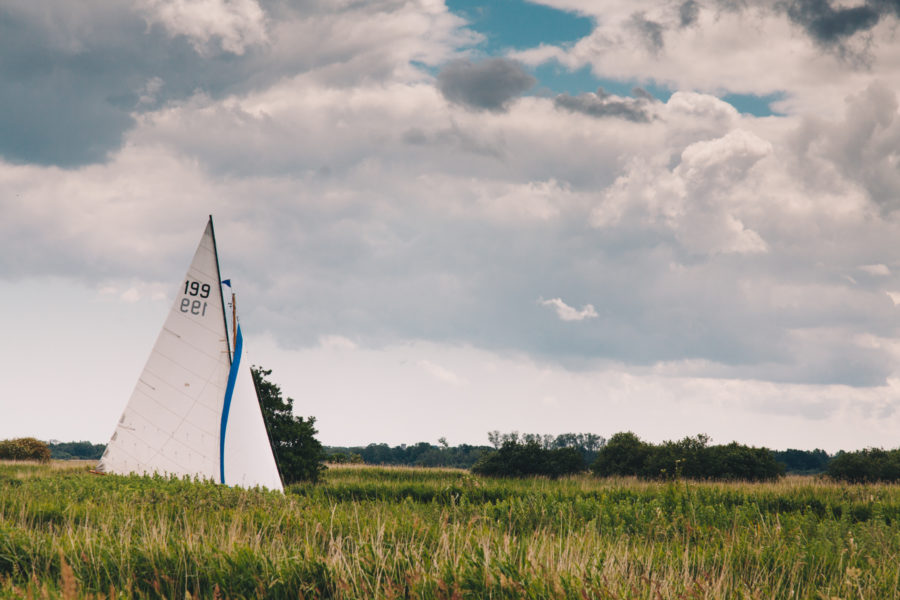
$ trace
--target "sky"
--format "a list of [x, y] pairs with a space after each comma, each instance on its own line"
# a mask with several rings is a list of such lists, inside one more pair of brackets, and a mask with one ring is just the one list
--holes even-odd
[[210, 214], [214, 215], [222, 273], [234, 283], [250, 355], [295, 402], [295, 414], [316, 417], [320, 440], [327, 445], [432, 442], [486, 444], [488, 430], [542, 433], [633, 431], [652, 443], [705, 432], [714, 442], [834, 451], [900, 445], [900, 115], [898, 111], [900, 1], [894, 0], [493, 0], [128, 0], [122, 1], [8, 0], [0, 4], [0, 311], [0, 436], [107, 442], [147, 358]]

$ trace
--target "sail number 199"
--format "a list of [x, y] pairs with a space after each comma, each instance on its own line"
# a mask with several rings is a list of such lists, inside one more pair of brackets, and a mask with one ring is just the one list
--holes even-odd
[[210, 284], [201, 284], [196, 281], [186, 280], [184, 291], [185, 296], [199, 297], [195, 299], [187, 297], [182, 298], [180, 306], [180, 311], [184, 313], [189, 313], [201, 316], [205, 316], [207, 308], [207, 302], [199, 299], [204, 299], [209, 297], [211, 290]]

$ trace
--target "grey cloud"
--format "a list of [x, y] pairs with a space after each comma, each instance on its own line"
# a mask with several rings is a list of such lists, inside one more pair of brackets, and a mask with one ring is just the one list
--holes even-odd
[[[414, 338], [452, 344], [467, 344], [500, 352], [520, 352], [575, 369], [588, 368], [603, 360], [650, 366], [661, 362], [696, 361], [711, 363], [697, 370], [698, 376], [808, 383], [839, 383], [856, 386], [881, 385], [893, 368], [889, 351], [857, 346], [847, 341], [864, 334], [891, 337], [900, 329], [895, 308], [885, 295], [835, 276], [841, 265], [870, 264], [873, 257], [859, 253], [890, 253], [895, 226], [870, 224], [864, 236], [818, 221], [803, 238], [806, 216], [797, 220], [777, 211], [757, 224], [773, 248], [768, 254], [699, 256], [683, 250], [674, 235], [637, 219], [601, 231], [591, 228], [584, 214], [574, 209], [539, 224], [479, 219], [471, 210], [443, 211], [436, 206], [471, 193], [474, 169], [444, 155], [457, 175], [435, 184], [403, 173], [424, 171], [422, 145], [416, 151], [393, 164], [390, 182], [351, 172], [327, 188], [309, 179], [297, 180], [297, 187], [263, 192], [273, 207], [254, 213], [246, 229], [264, 231], [265, 245], [240, 258], [241, 279], [253, 281], [255, 297], [246, 305], [266, 307], [249, 316], [289, 346], [314, 345], [321, 335], [337, 334], [374, 348]], [[578, 322], [563, 322], [533, 299], [560, 297], [573, 306], [593, 305], [598, 317]], [[553, 151], [535, 145], [510, 146], [511, 163], [519, 153], [537, 154], [542, 161]], [[422, 128], [409, 131], [408, 142], [422, 143], [434, 134]], [[311, 200], [329, 195], [343, 199], [334, 205]], [[706, 190], [696, 203], [712, 202], [716, 192]], [[275, 261], [264, 273], [257, 273], [252, 265]], [[821, 246], [823, 236], [836, 242]]]
[[717, 7], [724, 11], [737, 12], [741, 11], [747, 8], [748, 4], [748, 0], [716, 0]]
[[638, 32], [642, 37], [650, 50], [655, 53], [660, 52], [664, 46], [663, 34], [664, 28], [660, 23], [647, 19], [643, 12], [636, 12], [631, 17], [630, 23]]
[[829, 0], [792, 0], [787, 6], [787, 14], [792, 21], [803, 27], [812, 38], [823, 45], [832, 45], [861, 31], [869, 30], [877, 24], [880, 18], [880, 11], [868, 4], [847, 8], [834, 8]]
[[700, 5], [694, 0], [687, 0], [679, 7], [680, 27], [687, 27], [695, 23], [699, 17]]
[[427, 134], [421, 129], [417, 127], [413, 127], [406, 130], [402, 135], [402, 139], [405, 143], [413, 145], [426, 145], [429, 141]]
[[900, 0], [869, 0], [867, 4], [882, 11], [892, 11], [895, 15], [900, 16]]
[[[816, 42], [822, 46], [844, 52], [848, 50], [845, 44], [857, 34], [867, 32], [876, 26], [880, 20], [888, 16], [900, 17], [900, 0], [857, 0], [856, 6], [848, 6], [835, 0], [775, 0], [771, 2], [751, 3], [744, 0], [716, 0], [715, 4], [721, 11], [738, 12], [761, 6], [766, 10], [772, 10], [786, 15], [795, 24], [799, 26]], [[684, 25], [686, 6], [695, 0], [688, 0], [681, 7], [680, 16]]]
[[[100, 33], [93, 40], [81, 39], [81, 26], [91, 19], [92, 6], [88, 4], [73, 5], [67, 10], [61, 5], [55, 8], [66, 15], [60, 24], [41, 17], [46, 7], [4, 4], [0, 9], [0, 92], [0, 154], [10, 161], [71, 166], [102, 160], [109, 150], [118, 146], [121, 134], [133, 122], [129, 112], [134, 102], [128, 102], [129, 85], [137, 86], [138, 82], [123, 71], [121, 59], [111, 52], [113, 44]], [[129, 19], [126, 11], [116, 6], [107, 6], [106, 23], [115, 23], [123, 36], [141, 35], [143, 24], [136, 18]]]
[[900, 210], [900, 172], [897, 168], [897, 150], [900, 146], [900, 117], [898, 113], [898, 102], [895, 92], [884, 83], [875, 81], [860, 93], [848, 98], [845, 117], [839, 123], [823, 123], [811, 120], [806, 122], [797, 135], [803, 162], [800, 167], [802, 176], [810, 180], [827, 180], [822, 174], [835, 167], [850, 181], [859, 185], [883, 212], [888, 213]]
[[[890, 354], [878, 349], [856, 348], [846, 342], [855, 332], [898, 324], [891, 307], [866, 294], [848, 293], [839, 285], [825, 287], [815, 274], [791, 283], [803, 292], [795, 307], [748, 296], [744, 280], [748, 272], [772, 273], [757, 291], [762, 297], [779, 289], [786, 270], [802, 271], [803, 259], [785, 252], [776, 257], [716, 257], [700, 263], [678, 253], [670, 240], [646, 230], [624, 228], [599, 235], [573, 219], [547, 224], [539, 230], [442, 217], [412, 207], [386, 224], [371, 222], [379, 216], [343, 211], [340, 220], [295, 211], [278, 222], [258, 225], [283, 230], [271, 239], [291, 241], [279, 250], [284, 274], [258, 285], [268, 299], [302, 297], [302, 304], [286, 302], [270, 314], [256, 318], [281, 336], [314, 344], [321, 334], [340, 334], [375, 347], [405, 339], [426, 339], [504, 351], [523, 352], [576, 369], [590, 367], [597, 360], [614, 360], [637, 366], [690, 359], [713, 362], [697, 375], [793, 382], [838, 383], [856, 386], [881, 385], [892, 370]], [[533, 299], [550, 294], [560, 295], [574, 305], [594, 304], [598, 317], [579, 322], [563, 322]], [[827, 322], [834, 332], [817, 333], [818, 325]]]
[[653, 98], [648, 93], [642, 90], [636, 90], [636, 98], [624, 98], [608, 94], [600, 87], [597, 93], [584, 93], [573, 96], [566, 94], [560, 94], [553, 100], [556, 107], [585, 114], [596, 118], [611, 117], [620, 118], [635, 122], [649, 122], [651, 118], [647, 106], [647, 97]]
[[[253, 54], [239, 57], [223, 54], [200, 55], [184, 37], [171, 38], [158, 26], [149, 26], [128, 4], [97, 2], [71, 3], [64, 0], [48, 0], [56, 5], [48, 9], [45, 3], [4, 3], [0, 10], [0, 76], [4, 83], [0, 91], [0, 155], [12, 162], [73, 167], [104, 161], [109, 153], [119, 148], [125, 132], [134, 125], [134, 115], [156, 108], [172, 100], [185, 99], [199, 90], [214, 98], [230, 90], [245, 88], [255, 71]], [[45, 18], [49, 12], [63, 16], [57, 20]], [[257, 82], [273, 77], [257, 74]]]
[[[447, 208], [469, 195], [476, 205], [485, 195], [472, 189], [498, 174], [495, 165], [478, 172], [488, 160], [462, 162], [448, 152], [429, 162], [429, 147], [418, 146], [386, 165], [379, 163], [393, 148], [364, 148], [365, 167], [328, 180], [296, 172], [282, 177], [233, 176], [191, 194], [214, 199], [218, 235], [228, 252], [229, 275], [242, 283], [246, 318], [257, 332], [270, 331], [284, 347], [314, 346], [322, 335], [342, 335], [370, 348], [419, 339], [521, 354], [579, 369], [607, 360], [635, 366], [684, 361], [710, 362], [696, 372], [698, 376], [812, 383], [834, 382], [860, 386], [881, 384], [893, 368], [889, 351], [857, 348], [849, 341], [861, 335], [896, 337], [900, 316], [888, 298], [834, 276], [842, 265], [873, 264], [875, 255], [896, 256], [897, 225], [875, 220], [856, 232], [833, 227], [825, 217], [790, 217], [790, 213], [759, 211], [772, 250], [771, 254], [698, 256], [684, 251], [671, 233], [637, 219], [601, 231], [591, 227], [583, 209], [573, 206], [551, 220], [525, 222], [482, 218], [466, 204]], [[61, 264], [45, 265], [40, 272], [75, 273], [90, 268], [103, 275], [162, 277], [157, 257], [122, 254], [188, 248], [196, 241], [193, 229], [175, 244], [166, 234], [190, 223], [188, 203], [169, 199], [167, 204], [145, 203], [152, 214], [179, 213], [160, 223], [138, 218], [127, 227], [114, 228], [122, 240], [119, 253], [98, 245], [89, 255], [64, 234], [72, 228], [60, 217], [52, 229], [43, 218], [38, 228], [43, 236], [0, 237], [9, 264], [0, 269], [22, 269], [21, 247], [46, 252]], [[598, 170], [605, 138], [592, 145], [565, 134], [561, 142], [510, 144], [505, 178], [528, 181], [534, 170], [511, 167], [526, 154], [539, 163], [588, 157], [578, 170]], [[597, 318], [565, 323], [534, 300], [560, 297], [573, 306], [594, 305]], [[432, 134], [421, 126], [407, 138], [420, 143]], [[433, 165], [440, 164], [448, 175], [435, 181]], [[883, 278], [871, 285], [897, 285], [897, 278]], [[593, 180], [583, 189], [603, 189], [602, 181]], [[126, 232], [146, 232], [138, 244]], [[184, 268], [173, 256], [169, 271]], [[100, 221], [111, 210], [93, 209]], [[0, 229], [22, 230], [3, 220]]]
[[[260, 4], [272, 23], [269, 43], [246, 46], [239, 55], [225, 50], [214, 42], [196, 45], [184, 35], [171, 34], [161, 24], [148, 22], [139, 2], [122, 2], [50, 0], [39, 2], [12, 0], [0, 4], [0, 129], [0, 157], [9, 162], [74, 167], [101, 162], [121, 147], [125, 134], [134, 126], [134, 116], [201, 94], [213, 100], [264, 88], [276, 81], [316, 68], [337, 87], [351, 85], [363, 77], [369, 81], [391, 76], [393, 55], [389, 52], [366, 52], [369, 43], [382, 50], [386, 43], [399, 42], [389, 18], [406, 6], [395, 0], [373, 1], [364, 5], [321, 2], [286, 3], [280, 0], [262, 0]], [[353, 20], [385, 24], [393, 37], [386, 42], [383, 33], [373, 29], [371, 39], [361, 35], [349, 39], [339, 27], [353, 25]]]
[[470, 108], [497, 111], [505, 110], [514, 99], [530, 88], [536, 83], [536, 79], [526, 72], [520, 63], [505, 58], [490, 58], [475, 64], [467, 60], [457, 60], [446, 65], [440, 72], [437, 79], [438, 88], [446, 99]]
[[428, 132], [416, 127], [408, 129], [401, 135], [401, 140], [406, 144], [417, 146], [428, 146], [436, 148], [455, 148], [464, 153], [495, 158], [501, 158], [504, 154], [504, 148], [502, 143], [485, 137], [479, 136], [478, 132], [467, 131], [452, 122], [449, 127], [436, 129]]

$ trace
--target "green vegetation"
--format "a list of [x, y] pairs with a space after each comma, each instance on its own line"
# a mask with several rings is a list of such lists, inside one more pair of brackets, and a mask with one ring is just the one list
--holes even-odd
[[826, 472], [831, 457], [823, 449], [808, 450], [788, 449], [781, 451], [772, 451], [776, 461], [784, 465], [786, 473], [791, 474], [821, 474]]
[[566, 433], [557, 435], [521, 433], [516, 432], [504, 433], [493, 431], [487, 433], [491, 446], [477, 446], [466, 444], [451, 447], [445, 438], [438, 439], [438, 446], [423, 441], [412, 445], [404, 444], [392, 447], [383, 443], [352, 447], [325, 447], [329, 461], [341, 464], [360, 462], [371, 465], [382, 465], [471, 468], [485, 455], [493, 450], [498, 450], [505, 444], [510, 442], [523, 445], [530, 444], [536, 445], [545, 450], [569, 448], [576, 450], [581, 457], [585, 468], [592, 462], [605, 441], [603, 437], [592, 433]]
[[33, 460], [41, 462], [48, 462], [51, 458], [51, 453], [48, 445], [44, 442], [31, 437], [26, 437], [0, 441], [0, 459], [13, 460]]
[[600, 476], [636, 476], [649, 479], [675, 479], [684, 478], [704, 480], [708, 479], [729, 480], [766, 481], [777, 479], [784, 473], [784, 466], [776, 461], [772, 452], [765, 448], [748, 447], [735, 442], [725, 445], [710, 446], [708, 436], [687, 437], [679, 441], [669, 441], [656, 445], [645, 442], [630, 431], [613, 435], [599, 453], [590, 470]]
[[842, 480], [856, 483], [881, 481], [886, 482], [895, 482], [900, 481], [900, 449], [890, 450], [885, 450], [877, 448], [871, 448], [853, 452], [839, 452], [829, 463], [827, 471], [829, 476], [837, 480]]
[[360, 462], [371, 465], [412, 466], [470, 468], [489, 447], [464, 444], [453, 447], [446, 444], [446, 440], [442, 440], [439, 446], [424, 442], [408, 445], [404, 444], [392, 447], [384, 443], [373, 443], [366, 446], [346, 447], [326, 447], [327, 458], [330, 462], [343, 463]]
[[791, 476], [774, 483], [715, 483], [598, 479], [585, 475], [554, 480], [481, 478], [460, 470], [356, 467], [334, 467], [325, 472], [319, 485], [293, 484], [284, 495], [174, 479], [91, 475], [81, 468], [18, 462], [0, 465], [0, 597], [233, 598], [655, 598], [840, 598], [887, 599], [900, 597], [900, 487], [881, 484], [852, 485]]
[[[855, 482], [900, 482], [900, 450], [867, 449], [853, 452], [839, 452], [832, 457], [822, 449], [808, 450], [791, 449], [775, 451], [736, 444], [709, 446], [707, 436], [700, 435], [658, 445], [647, 444], [630, 432], [616, 434], [608, 442], [599, 435], [588, 433], [548, 435], [489, 432], [487, 437], [493, 446], [449, 445], [443, 437], [437, 445], [422, 442], [392, 447], [384, 443], [352, 447], [322, 447], [316, 439], [315, 418], [294, 418], [289, 409], [293, 404], [293, 399], [282, 400], [280, 388], [264, 379], [272, 372], [256, 369], [267, 422], [282, 472], [295, 473], [287, 482], [316, 481], [324, 468], [322, 461], [338, 464], [354, 464], [470, 468], [483, 475], [508, 476], [544, 475], [553, 477], [578, 471], [572, 462], [572, 470], [559, 470], [559, 461], [548, 461], [541, 452], [532, 451], [531, 464], [498, 456], [496, 452], [505, 444], [538, 446], [543, 450], [573, 449], [580, 455], [585, 469], [589, 467], [599, 476], [632, 475], [652, 479], [688, 478], [768, 480], [781, 473], [808, 475], [826, 474], [836, 480]], [[105, 445], [82, 442], [49, 443], [50, 459], [98, 460]], [[12, 458], [9, 446], [18, 440], [0, 442], [0, 454], [7, 443], [4, 457]], [[294, 468], [288, 462], [288, 456], [294, 456]]]
[[[585, 468], [593, 463], [606, 442], [603, 437], [592, 433], [569, 433], [554, 435], [507, 433], [492, 430], [488, 435], [491, 446], [476, 446], [465, 444], [450, 446], [443, 437], [439, 440], [437, 445], [425, 442], [407, 445], [392, 446], [382, 443], [348, 447], [325, 447], [326, 461], [341, 464], [354, 464], [444, 467], [471, 469], [481, 457], [493, 449], [497, 450], [505, 443], [511, 441], [521, 444], [535, 443], [544, 449], [574, 448], [581, 455]], [[771, 451], [777, 463], [784, 465], [784, 473], [809, 475], [826, 473], [831, 456], [822, 449], [810, 450], [788, 449], [779, 451]]]
[[471, 469], [473, 473], [486, 476], [507, 477], [546, 476], [552, 478], [574, 474], [585, 470], [585, 465], [580, 454], [573, 448], [543, 448], [535, 441], [521, 443], [511, 440], [505, 442], [498, 450], [484, 454]]
[[251, 370], [265, 424], [272, 446], [278, 468], [284, 483], [289, 484], [302, 481], [317, 482], [324, 470], [325, 452], [320, 442], [316, 439], [315, 418], [311, 416], [305, 419], [293, 415], [293, 399], [289, 397], [283, 399], [280, 387], [267, 379], [273, 371], [252, 366]]
[[106, 444], [94, 444], [88, 441], [73, 442], [48, 443], [50, 450], [52, 459], [65, 460], [99, 460], [104, 452]]

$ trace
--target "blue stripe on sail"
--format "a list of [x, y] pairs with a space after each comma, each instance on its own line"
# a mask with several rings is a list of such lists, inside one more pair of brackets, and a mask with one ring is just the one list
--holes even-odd
[[236, 332], [236, 337], [233, 360], [229, 374], [225, 396], [221, 421], [220, 436], [220, 475], [221, 483], [225, 485], [225, 439], [228, 419], [232, 397], [239, 368], [242, 351], [242, 335], [240, 325], [238, 325]]

